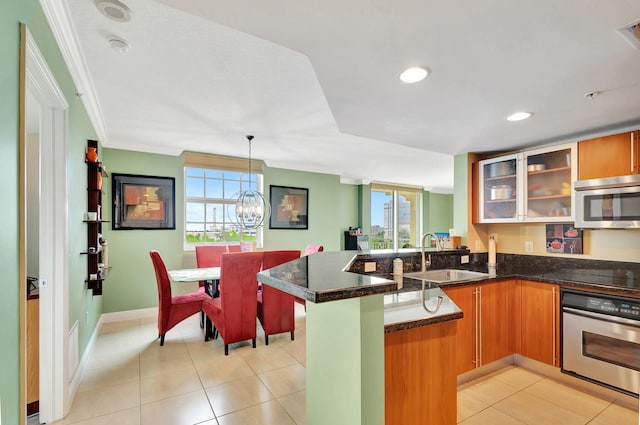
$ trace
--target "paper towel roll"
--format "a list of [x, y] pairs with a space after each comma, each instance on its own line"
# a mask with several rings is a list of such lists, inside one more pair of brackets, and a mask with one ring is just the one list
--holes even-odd
[[496, 263], [496, 242], [494, 237], [490, 235], [489, 240], [488, 260], [488, 264], [493, 267]]

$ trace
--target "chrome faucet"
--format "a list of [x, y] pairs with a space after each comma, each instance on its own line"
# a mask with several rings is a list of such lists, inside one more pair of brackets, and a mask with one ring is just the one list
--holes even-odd
[[442, 248], [439, 239], [434, 233], [428, 232], [423, 235], [421, 245], [422, 262], [421, 267], [421, 271], [425, 271], [427, 267], [431, 266], [431, 258], [429, 254], [429, 257], [428, 264], [425, 260], [425, 241], [427, 236], [430, 236], [435, 239], [436, 245], [436, 250], [441, 252]]

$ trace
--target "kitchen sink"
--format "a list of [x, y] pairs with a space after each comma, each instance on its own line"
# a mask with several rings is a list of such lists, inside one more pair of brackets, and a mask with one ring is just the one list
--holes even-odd
[[428, 281], [436, 283], [444, 283], [455, 282], [484, 279], [489, 277], [489, 273], [484, 273], [465, 270], [451, 269], [442, 269], [438, 270], [429, 270], [422, 272], [417, 272], [405, 273], [406, 277]]

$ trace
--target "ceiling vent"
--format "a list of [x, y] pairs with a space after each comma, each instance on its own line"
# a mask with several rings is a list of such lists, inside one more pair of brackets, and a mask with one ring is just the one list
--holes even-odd
[[640, 20], [637, 21], [620, 29], [617, 31], [636, 49], [640, 50]]
[[117, 0], [95, 0], [95, 4], [98, 9], [102, 14], [108, 18], [121, 23], [129, 22], [131, 18], [131, 12], [129, 8], [124, 4]]

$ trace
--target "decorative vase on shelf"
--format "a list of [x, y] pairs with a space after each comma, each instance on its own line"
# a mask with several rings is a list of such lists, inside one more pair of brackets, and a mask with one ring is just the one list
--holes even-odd
[[90, 162], [94, 163], [97, 162], [98, 156], [97, 149], [94, 147], [88, 147], [88, 149], [86, 155], [87, 161]]
[[100, 190], [102, 189], [102, 175], [100, 171], [97, 174], [97, 189]]

